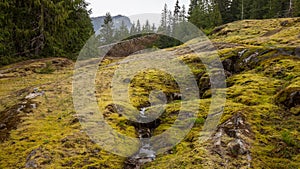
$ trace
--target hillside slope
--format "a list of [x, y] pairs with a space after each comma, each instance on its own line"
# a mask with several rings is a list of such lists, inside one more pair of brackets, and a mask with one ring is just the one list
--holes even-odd
[[[231, 23], [217, 28], [211, 33], [210, 38], [218, 50], [225, 70], [227, 86], [226, 104], [224, 112], [216, 130], [209, 140], [204, 143], [199, 142], [199, 134], [208, 115], [208, 111], [211, 100], [210, 82], [209, 77], [204, 66], [196, 55], [191, 52], [186, 45], [165, 50], [174, 52], [177, 58], [189, 66], [197, 81], [201, 98], [195, 103], [200, 104], [200, 108], [197, 112], [194, 126], [189, 134], [175, 147], [163, 154], [158, 155], [154, 161], [144, 164], [141, 168], [279, 168], [300, 168], [300, 22], [300, 18], [266, 20], [247, 20]], [[66, 59], [60, 58], [45, 59], [28, 61], [0, 68], [0, 150], [0, 168], [125, 168], [127, 159], [110, 153], [104, 150], [90, 139], [81, 127], [72, 102], [72, 79], [74, 63]], [[149, 96], [152, 90], [162, 90], [169, 98], [163, 115], [159, 117], [159, 125], [153, 126], [153, 135], [157, 135], [168, 129], [174, 122], [178, 114], [181, 102], [179, 98], [175, 99], [174, 95], [180, 92], [178, 86], [173, 77], [161, 71], [149, 69], [138, 73], [130, 83], [130, 101], [136, 108], [149, 107]], [[122, 59], [114, 60], [107, 58], [101, 65], [97, 74], [95, 93], [99, 102], [99, 107], [103, 112], [108, 123], [117, 131], [132, 137], [137, 137], [136, 125], [131, 122], [116, 112], [116, 108], [120, 108], [124, 111], [131, 111], [126, 104], [112, 102], [111, 92], [112, 77], [120, 64], [137, 64], [135, 60], [124, 63]], [[145, 57], [159, 55], [159, 51], [140, 54]], [[200, 46], [201, 42], [194, 41], [188, 42], [194, 46]], [[191, 107], [196, 106], [192, 104], [186, 103]]]

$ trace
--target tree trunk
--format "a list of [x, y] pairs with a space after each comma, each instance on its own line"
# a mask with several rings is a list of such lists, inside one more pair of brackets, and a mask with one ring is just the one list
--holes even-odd
[[293, 2], [294, 1], [290, 0], [289, 5], [288, 16], [291, 17], [293, 16]]

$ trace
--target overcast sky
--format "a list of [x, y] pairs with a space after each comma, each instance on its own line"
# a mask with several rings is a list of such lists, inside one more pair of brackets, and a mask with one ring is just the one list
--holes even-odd
[[[104, 16], [106, 12], [109, 12], [114, 16], [119, 14], [129, 16], [138, 14], [149, 13], [158, 13], [160, 14], [163, 8], [165, 3], [167, 4], [169, 9], [173, 11], [175, 6], [176, 0], [86, 0], [86, 2], [90, 3], [89, 8], [90, 10], [91, 8], [93, 13], [90, 15], [93, 17], [100, 16]], [[187, 10], [190, 2], [190, 0], [179, 0], [180, 5], [181, 7], [184, 3], [186, 7]]]

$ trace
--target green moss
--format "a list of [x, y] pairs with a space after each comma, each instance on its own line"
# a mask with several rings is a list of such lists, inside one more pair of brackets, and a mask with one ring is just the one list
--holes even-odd
[[[218, 52], [219, 56], [214, 55], [203, 59], [211, 61], [220, 56], [222, 61], [229, 59], [233, 60], [235, 70], [229, 70], [232, 74], [227, 79], [227, 98], [223, 114], [218, 124], [222, 124], [236, 114], [242, 114], [246, 122], [251, 128], [251, 136], [247, 139], [252, 158], [251, 162], [252, 168], [300, 168], [299, 144], [300, 134], [299, 127], [300, 123], [299, 106], [287, 108], [285, 103], [291, 93], [300, 90], [300, 61], [295, 55], [296, 48], [300, 43], [298, 36], [299, 32], [299, 23], [292, 19], [286, 19], [274, 20], [246, 20], [227, 24], [221, 31], [211, 35], [212, 41], [224, 45]], [[0, 78], [0, 111], [19, 103], [33, 88], [37, 87], [46, 92], [44, 96], [33, 99], [38, 103], [38, 107], [24, 117], [16, 130], [12, 130], [8, 140], [0, 144], [0, 168], [24, 168], [28, 159], [36, 161], [40, 168], [123, 168], [126, 159], [109, 153], [96, 144], [83, 132], [73, 109], [72, 96], [72, 64], [62, 67], [52, 65], [55, 71], [50, 74], [44, 74], [34, 73], [34, 70], [40, 70], [49, 60], [40, 60], [23, 66], [17, 65], [11, 65], [1, 69], [10, 78]], [[106, 121], [115, 131], [130, 137], [137, 137], [137, 133], [133, 123], [115, 109], [115, 106], [121, 108], [122, 112], [129, 116], [140, 108], [151, 106], [146, 113], [156, 113], [163, 98], [152, 98], [151, 91], [162, 91], [168, 99], [174, 93], [180, 93], [178, 84], [173, 77], [165, 72], [154, 69], [149, 69], [137, 72], [128, 84], [130, 103], [115, 102], [112, 97], [112, 78], [122, 60], [109, 58], [102, 62], [96, 77], [96, 95], [100, 111], [104, 114]], [[153, 135], [158, 135], [169, 129], [174, 124], [180, 110], [185, 114], [195, 113], [195, 117], [188, 118], [196, 123], [193, 128], [179, 144], [163, 154], [159, 154], [153, 162], [145, 164], [142, 168], [221, 168], [221, 163], [228, 164], [228, 168], [235, 168], [239, 165], [249, 163], [241, 158], [232, 158], [224, 159], [217, 154], [210, 140], [201, 144], [199, 140], [203, 125], [208, 116], [211, 100], [211, 90], [206, 90], [203, 94], [203, 99], [187, 101], [169, 99], [160, 118], [160, 124], [154, 131]], [[209, 78], [204, 65], [199, 57], [194, 54], [185, 54], [177, 58], [189, 67], [197, 80]], [[172, 48], [166, 50], [185, 53], [187, 44]], [[292, 26], [283, 27], [279, 24], [284, 20], [289, 20]], [[257, 52], [259, 54], [247, 63], [244, 60]], [[199, 42], [199, 38], [187, 42], [193, 45]], [[238, 53], [247, 49], [242, 56]], [[211, 108], [219, 109], [218, 105]], [[158, 143], [157, 148], [164, 143]], [[125, 151], [129, 146], [123, 146]], [[33, 151], [35, 155], [29, 156]], [[170, 134], [170, 138], [176, 137]], [[183, 103], [186, 107], [182, 108]]]

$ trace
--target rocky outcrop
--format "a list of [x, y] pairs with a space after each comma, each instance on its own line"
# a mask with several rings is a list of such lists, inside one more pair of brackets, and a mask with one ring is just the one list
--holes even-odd
[[250, 48], [240, 49], [233, 53], [232, 52], [224, 54], [220, 57], [227, 58], [222, 61], [222, 62], [224, 69], [229, 72], [233, 74], [236, 74], [246, 70], [250, 70], [255, 68], [256, 67], [261, 63], [266, 60], [278, 57], [282, 57], [285, 56], [293, 58], [299, 58], [300, 56], [299, 48], [293, 47], [289, 47], [291, 48], [285, 47], [287, 48], [275, 48], [277, 49], [269, 48]]
[[128, 56], [137, 52], [148, 48], [148, 46], [151, 46], [157, 39], [158, 41], [159, 36], [154, 34], [150, 35], [148, 35], [131, 39], [103, 46], [99, 47], [105, 49], [109, 48], [108, 49], [110, 50], [106, 53], [106, 56], [111, 57], [124, 57]]
[[220, 155], [220, 160], [214, 161], [224, 167], [228, 166], [234, 166], [237, 168], [247, 167], [251, 167], [251, 150], [250, 152], [251, 146], [251, 141], [254, 137], [254, 134], [253, 134], [249, 124], [247, 124], [245, 117], [239, 112], [226, 121], [218, 127], [217, 131], [211, 139], [212, 143], [211, 150], [212, 154]]
[[287, 88], [281, 91], [276, 95], [275, 99], [277, 104], [280, 105], [284, 106], [285, 108], [286, 109], [292, 113], [292, 114], [296, 115], [300, 115], [300, 88], [294, 87], [287, 87]]

